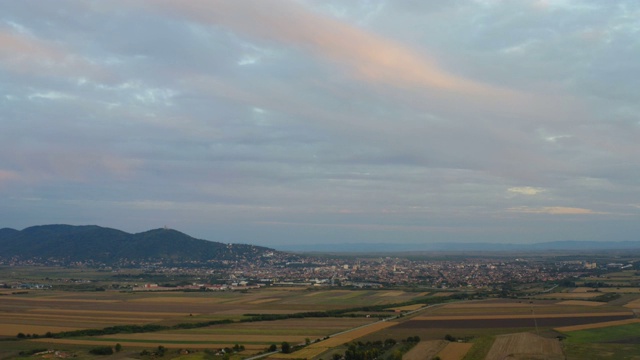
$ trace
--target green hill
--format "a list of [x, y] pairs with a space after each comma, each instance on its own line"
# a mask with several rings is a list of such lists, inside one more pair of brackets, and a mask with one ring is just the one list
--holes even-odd
[[275, 250], [257, 246], [240, 244], [226, 244], [193, 238], [176, 230], [168, 229], [157, 229], [135, 234], [127, 233], [119, 230], [92, 225], [84, 226], [60, 225], [32, 226], [21, 231], [7, 228], [0, 229], [0, 246], [3, 250], [1, 256], [5, 258], [11, 257], [48, 259], [53, 258], [68, 261], [91, 261], [103, 263], [114, 263], [122, 260], [137, 261], [159, 260], [175, 262], [198, 262], [245, 259], [250, 261]]

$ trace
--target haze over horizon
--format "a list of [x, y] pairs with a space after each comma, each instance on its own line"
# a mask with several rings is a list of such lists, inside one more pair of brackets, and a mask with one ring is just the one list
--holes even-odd
[[640, 229], [640, 41], [640, 3], [635, 1], [515, 0], [396, 1], [382, 0], [264, 0], [141, 0], [97, 2], [65, 0], [2, 2], [0, 12], [0, 227], [22, 228], [44, 224], [94, 224], [134, 233], [167, 225], [200, 239], [270, 246], [301, 243], [380, 243], [489, 242], [530, 243], [564, 240], [634, 241]]

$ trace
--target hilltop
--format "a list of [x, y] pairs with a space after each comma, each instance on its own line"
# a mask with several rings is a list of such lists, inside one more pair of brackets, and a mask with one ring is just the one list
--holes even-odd
[[135, 234], [131, 234], [120, 230], [92, 225], [83, 226], [61, 225], [44, 225], [30, 227], [20, 231], [8, 228], [0, 229], [0, 247], [4, 258], [12, 257], [48, 259], [62, 259], [66, 262], [83, 262], [112, 263], [124, 261], [134, 262], [160, 260], [167, 262], [186, 262], [228, 261], [244, 260], [251, 261], [277, 251], [264, 247], [241, 244], [227, 244], [194, 238], [181, 232], [170, 229], [155, 229]]

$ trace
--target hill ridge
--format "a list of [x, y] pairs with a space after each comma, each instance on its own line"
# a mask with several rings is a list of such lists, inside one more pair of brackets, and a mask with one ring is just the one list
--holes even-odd
[[244, 244], [235, 244], [231, 249], [224, 243], [194, 238], [177, 230], [165, 228], [158, 228], [132, 234], [116, 229], [94, 225], [79, 225], [53, 224], [32, 226], [19, 231], [8, 228], [0, 229], [0, 246], [3, 250], [2, 257], [39, 258], [45, 259], [50, 258], [63, 259], [68, 262], [85, 261], [108, 263], [127, 261], [142, 261], [157, 260], [167, 262], [200, 262], [243, 259], [250, 260], [276, 250], [264, 247]]

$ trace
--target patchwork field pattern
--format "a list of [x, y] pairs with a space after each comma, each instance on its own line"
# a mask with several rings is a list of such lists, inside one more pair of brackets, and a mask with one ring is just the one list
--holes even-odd
[[139, 293], [109, 291], [97, 292], [33, 291], [19, 295], [8, 293], [4, 296], [0, 296], [0, 336], [14, 336], [18, 333], [40, 334], [80, 329], [101, 328], [117, 325], [137, 325], [152, 324], [171, 325], [179, 323], [227, 319], [239, 320], [245, 314], [281, 314], [349, 308], [356, 306], [389, 304], [411, 300], [420, 294], [402, 291], [348, 290], [323, 290], [311, 291], [300, 288], [269, 288], [245, 292], [216, 292], [198, 293], [167, 292], [155, 293], [151, 292]]
[[223, 347], [237, 343], [247, 347], [256, 346], [263, 349], [272, 344], [278, 344], [284, 341], [294, 344], [304, 343], [307, 338], [313, 341], [335, 333], [371, 323], [372, 319], [358, 318], [306, 318], [304, 319], [292, 319], [262, 322], [241, 323], [218, 325], [203, 328], [180, 330], [163, 331], [150, 333], [128, 334], [126, 336], [119, 334], [103, 336], [93, 339], [111, 342], [130, 341], [141, 343], [170, 343], [193, 344], [208, 344], [212, 347]]

